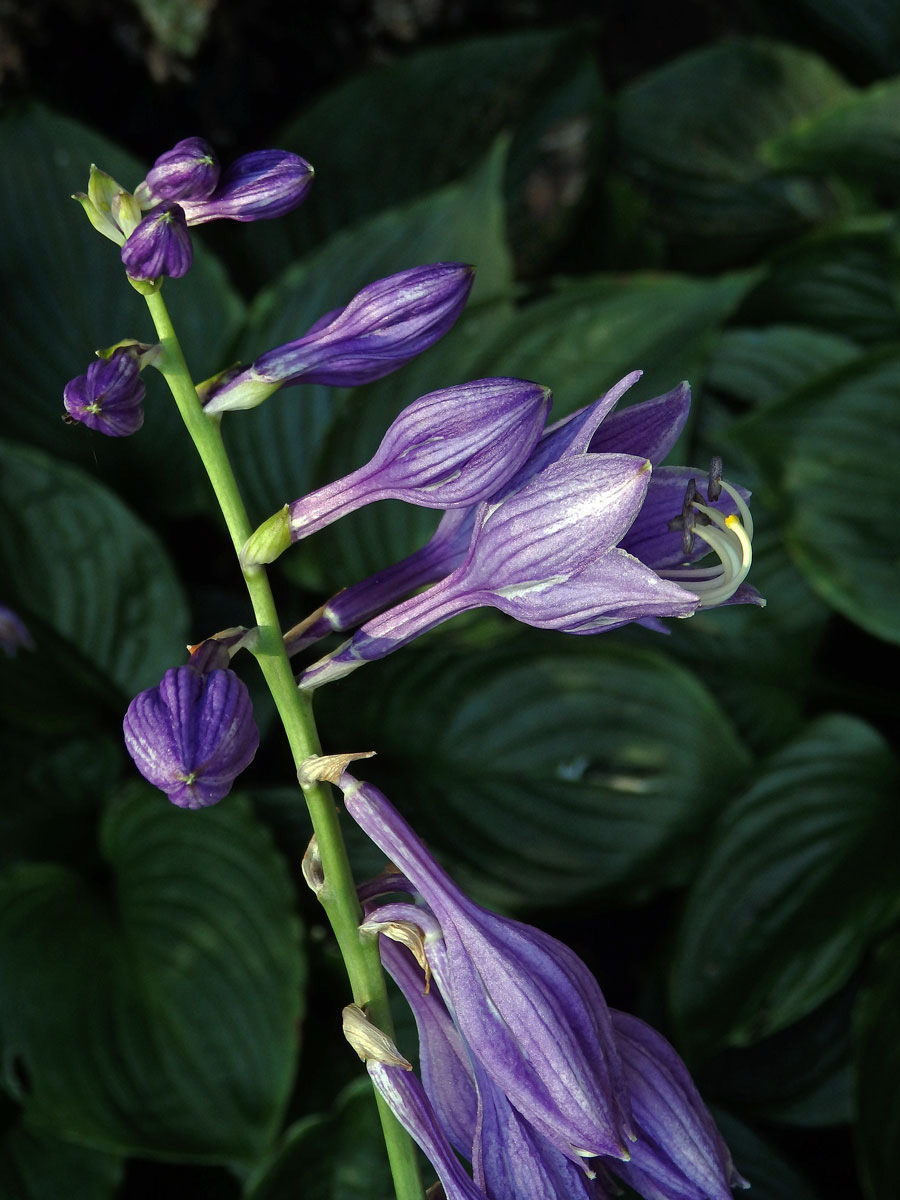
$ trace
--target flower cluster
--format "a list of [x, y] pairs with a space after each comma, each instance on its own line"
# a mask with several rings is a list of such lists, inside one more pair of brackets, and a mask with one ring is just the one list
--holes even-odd
[[[763, 603], [745, 581], [751, 562], [752, 521], [744, 493], [721, 479], [721, 461], [714, 460], [705, 490], [696, 484], [697, 470], [657, 466], [675, 442], [688, 413], [691, 395], [685, 383], [665, 395], [613, 414], [612, 407], [640, 375], [634, 371], [589, 407], [547, 429], [520, 466], [480, 503], [449, 506], [430, 542], [414, 555], [337, 595], [316, 617], [287, 639], [291, 653], [334, 630], [362, 626], [346, 644], [305, 671], [299, 685], [307, 691], [347, 674], [366, 661], [381, 658], [457, 613], [489, 604], [529, 625], [583, 635], [609, 630], [634, 620], [656, 625], [658, 617], [688, 617], [699, 608], [730, 603]], [[435, 585], [397, 604], [404, 595], [428, 582]], [[719, 561], [711, 566], [696, 561], [711, 550]], [[366, 477], [373, 492], [381, 481], [377, 470]], [[329, 488], [340, 495], [341, 481]], [[281, 549], [290, 541], [285, 529]]]
[[[648, 1200], [729, 1200], [732, 1186], [745, 1186], [681, 1059], [661, 1035], [634, 1016], [609, 1010], [595, 978], [571, 950], [539, 930], [489, 912], [467, 898], [429, 854], [410, 827], [377, 789], [342, 771], [338, 781], [348, 813], [395, 864], [395, 872], [360, 889], [367, 905], [363, 933], [380, 937], [382, 960], [412, 1008], [419, 1032], [421, 1083], [394, 1049], [382, 1053], [377, 1037], [358, 1030], [352, 1037], [381, 1093], [435, 1166], [448, 1200], [517, 1200], [525, 1195], [557, 1200], [609, 1196], [616, 1175]], [[372, 903], [380, 895], [406, 891], [415, 902]], [[462, 1170], [453, 1150], [472, 1164], [473, 1179]]]

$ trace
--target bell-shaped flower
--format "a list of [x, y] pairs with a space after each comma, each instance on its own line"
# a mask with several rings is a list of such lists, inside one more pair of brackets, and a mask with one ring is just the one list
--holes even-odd
[[321, 317], [303, 337], [262, 354], [247, 368], [226, 375], [209, 390], [204, 407], [208, 414], [254, 407], [283, 386], [304, 382], [346, 387], [358, 386], [384, 377], [430, 347], [450, 329], [464, 307], [474, 280], [474, 268], [460, 263], [438, 263], [406, 270], [367, 285], [344, 307]]
[[92, 363], [85, 374], [70, 381], [64, 389], [64, 406], [70, 420], [79, 422], [108, 436], [117, 437], [129, 436], [141, 428], [144, 419], [143, 406], [145, 388], [140, 376], [140, 352], [136, 346], [124, 346], [113, 351], [111, 356]]
[[207, 199], [215, 190], [219, 180], [220, 168], [215, 152], [209, 143], [199, 137], [190, 137], [177, 143], [175, 147], [158, 157], [143, 183], [135, 191], [135, 198], [146, 208], [152, 207], [162, 200], [199, 201]]
[[153, 281], [163, 277], [179, 278], [184, 276], [192, 266], [193, 252], [183, 208], [179, 204], [167, 200], [154, 207], [143, 219], [122, 247], [121, 258], [130, 279], [141, 281]]
[[549, 390], [526, 381], [500, 378], [480, 380], [434, 392], [415, 400], [392, 423], [370, 463], [294, 502], [268, 521], [248, 539], [241, 556], [244, 566], [273, 561], [284, 549], [357, 508], [374, 501], [391, 498], [431, 508], [465, 508], [491, 495], [520, 468], [539, 438], [551, 403]]
[[381, 658], [457, 613], [488, 604], [532, 625], [583, 634], [648, 615], [689, 615], [697, 606], [697, 599], [676, 585], [661, 580], [651, 569], [621, 553], [612, 553], [636, 517], [649, 484], [650, 463], [630, 455], [563, 456], [501, 502], [481, 506], [466, 559], [459, 567], [433, 587], [371, 620], [334, 654], [310, 666], [299, 683], [307, 691], [346, 674], [365, 661]]
[[633, 1015], [612, 1010], [612, 1022], [630, 1091], [637, 1140], [631, 1145], [631, 1161], [607, 1160], [608, 1167], [647, 1200], [732, 1200], [732, 1188], [750, 1186], [735, 1169], [728, 1150], [683, 1061], [662, 1035]]
[[19, 649], [34, 650], [34, 642], [32, 637], [21, 617], [12, 609], [4, 605], [0, 605], [0, 648], [9, 657], [13, 657]]
[[168, 670], [159, 685], [141, 693], [130, 703], [124, 721], [125, 744], [139, 771], [148, 781], [165, 792], [172, 803], [183, 808], [197, 809], [217, 803], [230, 792], [234, 779], [253, 761], [259, 741], [247, 688], [232, 670], [209, 666], [219, 660], [220, 648], [213, 646], [211, 657], [204, 649], [191, 664]]
[[[597, 1155], [628, 1157], [626, 1145], [631, 1135], [627, 1091], [606, 1005], [596, 980], [571, 950], [539, 930], [489, 912], [468, 899], [429, 854], [419, 838], [376, 787], [358, 782], [345, 771], [339, 780], [347, 812], [390, 859], [420, 895], [440, 931], [425, 936], [425, 952], [447, 1007], [467, 1048], [516, 1110], [573, 1163]], [[423, 911], [409, 904], [411, 918]]]
[[[628, 374], [591, 405], [548, 428], [522, 467], [493, 499], [497, 500], [522, 486], [545, 467], [564, 456], [594, 452], [626, 453], [649, 460], [654, 467], [670, 451], [687, 417], [690, 405], [690, 389], [686, 383], [662, 396], [609, 415], [620, 398], [640, 377], [640, 371]], [[349, 586], [332, 598], [316, 616], [284, 637], [291, 655], [333, 632], [353, 629], [420, 588], [443, 578], [464, 562], [474, 529], [477, 506], [464, 511], [447, 510], [428, 543], [406, 558], [379, 571], [376, 575]], [[612, 424], [616, 436], [598, 436]], [[675, 515], [681, 504], [680, 496], [667, 516]]]

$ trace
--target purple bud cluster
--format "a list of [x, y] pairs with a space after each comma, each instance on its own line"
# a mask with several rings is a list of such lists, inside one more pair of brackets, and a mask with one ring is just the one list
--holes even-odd
[[[648, 1200], [730, 1200], [732, 1187], [746, 1186], [679, 1056], [660, 1034], [634, 1016], [610, 1010], [593, 975], [569, 948], [539, 930], [489, 912], [468, 899], [430, 855], [412, 829], [374, 786], [357, 782], [345, 771], [339, 781], [348, 813], [396, 865], [396, 873], [361, 890], [367, 899], [363, 933], [380, 936], [382, 960], [410, 1005], [418, 1027], [421, 1080], [373, 1053], [366, 1064], [377, 1088], [431, 1161], [449, 1200], [516, 1200], [527, 1195], [549, 1200], [607, 1200], [619, 1191], [615, 1176]], [[373, 903], [378, 894], [408, 892], [415, 902]], [[472, 1179], [462, 1171], [454, 1151], [472, 1165]], [[418, 935], [416, 957], [408, 948], [413, 933]]]

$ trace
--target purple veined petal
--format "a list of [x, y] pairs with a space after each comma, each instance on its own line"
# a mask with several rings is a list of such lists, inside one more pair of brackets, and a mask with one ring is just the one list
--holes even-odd
[[428, 1158], [438, 1175], [447, 1200], [485, 1200], [485, 1196], [464, 1171], [438, 1121], [421, 1084], [415, 1075], [399, 1067], [386, 1065], [370, 1058], [366, 1065], [373, 1083], [403, 1126]]
[[612, 1200], [597, 1179], [590, 1179], [585, 1168], [592, 1166], [589, 1160], [579, 1167], [540, 1135], [509, 1103], [505, 1096], [485, 1072], [476, 1066], [479, 1102], [478, 1117], [472, 1160], [474, 1181], [491, 1200], [520, 1200], [531, 1195], [545, 1200]]
[[204, 675], [189, 665], [167, 671], [160, 684], [139, 694], [130, 704], [123, 723], [126, 746], [143, 777], [166, 793], [172, 803], [180, 807], [197, 808], [216, 803], [227, 795], [237, 775], [247, 767], [255, 755], [259, 740], [246, 687], [231, 670], [214, 670]]
[[384, 377], [430, 347], [451, 328], [464, 307], [474, 279], [474, 268], [461, 263], [439, 263], [413, 268], [367, 285], [347, 304], [319, 319], [303, 337], [258, 356], [251, 366], [230, 375], [205, 401], [208, 414], [256, 406], [280, 387], [302, 382], [353, 387]]
[[[622, 541], [622, 547], [655, 570], [693, 561], [709, 553], [709, 547], [698, 538], [691, 554], [685, 556], [682, 545], [682, 530], [668, 528], [669, 522], [681, 515], [686, 488], [690, 479], [695, 478], [699, 499], [705, 504], [709, 504], [704, 469], [675, 466], [664, 466], [655, 469], [641, 510]], [[724, 489], [713, 506], [725, 517], [738, 513], [737, 504]], [[751, 494], [743, 489], [736, 489], [745, 501]]]
[[151, 281], [162, 277], [181, 278], [188, 272], [192, 264], [192, 246], [182, 206], [170, 201], [164, 201], [149, 211], [121, 248], [121, 258], [130, 279]]
[[541, 931], [486, 911], [469, 900], [428, 853], [420, 839], [379, 791], [345, 773], [340, 780], [346, 811], [413, 884], [439, 923], [443, 934], [440, 988], [468, 1050], [521, 1114], [571, 1160], [603, 1154], [626, 1157], [630, 1127], [627, 1089], [605, 1002], [596, 980], [572, 951]]
[[312, 166], [297, 154], [276, 149], [255, 151], [243, 156], [230, 165], [222, 175], [214, 192], [204, 199], [184, 200], [183, 205], [188, 225], [196, 225], [219, 219], [228, 219], [245, 222], [279, 217], [293, 210], [303, 201], [312, 183], [314, 174]]
[[204, 138], [190, 137], [179, 142], [171, 149], [158, 157], [143, 183], [136, 191], [139, 199], [147, 199], [148, 205], [162, 200], [189, 201], [198, 201], [206, 199], [215, 191], [219, 178], [220, 170], [218, 160], [212, 147]]
[[292, 542], [305, 537], [364, 504], [390, 497], [430, 508], [467, 507], [494, 493], [518, 469], [538, 440], [551, 404], [548, 390], [536, 384], [513, 379], [485, 379], [427, 394], [409, 405], [391, 425], [371, 461], [353, 473], [298, 500], [290, 506], [290, 532]]
[[638, 1139], [631, 1147], [631, 1160], [627, 1163], [609, 1160], [608, 1167], [650, 1200], [732, 1200], [732, 1187], [749, 1187], [734, 1168], [729, 1151], [681, 1059], [662, 1035], [641, 1020], [629, 1014], [612, 1010], [612, 1021], [629, 1084]]
[[690, 617], [699, 606], [699, 599], [677, 584], [661, 578], [651, 569], [623, 550], [616, 548], [586, 566], [581, 572], [561, 580], [529, 588], [513, 588], [495, 597], [493, 605], [517, 620], [537, 627], [584, 635], [606, 631], [636, 620], [659, 616]]
[[691, 401], [691, 393], [689, 383], [683, 382], [666, 394], [615, 412], [608, 417], [592, 436], [588, 448], [590, 453], [628, 453], [649, 459], [655, 469], [660, 464], [673, 447], [688, 417]]
[[145, 395], [145, 387], [140, 377], [140, 368], [137, 355], [127, 347], [114, 351], [110, 358], [96, 361], [90, 364], [85, 374], [70, 381], [64, 389], [64, 406], [70, 418], [108, 436], [117, 437], [129, 436], [141, 428], [144, 420], [143, 402]]
[[[473, 1070], [465, 1045], [433, 981], [426, 995], [423, 973], [407, 950], [383, 936], [380, 940], [380, 951], [383, 964], [402, 992], [414, 1015], [419, 1036], [419, 1058], [422, 1083], [439, 1123], [452, 1145], [467, 1159], [471, 1159], [477, 1117], [478, 1103]], [[378, 920], [378, 909], [372, 916]]]
[[[546, 430], [545, 438], [551, 443], [552, 456], [541, 467], [565, 455], [574, 455], [587, 453], [592, 439], [603, 421], [607, 420], [623, 395], [638, 382], [643, 374], [639, 369], [626, 375], [592, 404], [561, 420]], [[627, 445], [623, 447], [609, 447], [609, 452], [634, 453]], [[650, 457], [640, 453], [637, 457]]]

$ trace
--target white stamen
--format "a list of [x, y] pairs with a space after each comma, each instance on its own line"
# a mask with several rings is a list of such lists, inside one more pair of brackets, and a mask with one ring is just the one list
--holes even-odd
[[712, 525], [695, 526], [693, 532], [709, 545], [721, 562], [717, 565], [700, 567], [687, 566], [658, 572], [661, 577], [671, 580], [698, 596], [702, 607], [712, 607], [723, 603], [731, 598], [746, 578], [752, 561], [751, 541], [753, 530], [753, 523], [747, 506], [735, 489], [722, 479], [721, 485], [733, 499], [738, 512], [725, 517], [713, 508], [695, 501], [693, 507], [708, 518]]

